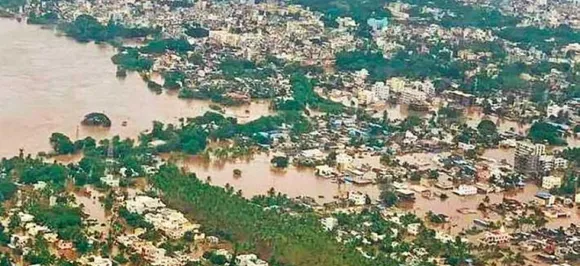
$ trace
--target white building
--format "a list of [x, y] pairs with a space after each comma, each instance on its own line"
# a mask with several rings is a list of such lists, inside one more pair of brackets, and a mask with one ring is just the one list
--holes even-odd
[[326, 231], [332, 231], [338, 224], [338, 220], [334, 217], [328, 217], [320, 219], [323, 226]]
[[466, 196], [473, 195], [477, 194], [477, 189], [475, 186], [467, 185], [460, 185], [456, 190], [455, 188], [454, 193], [461, 196]]
[[341, 169], [345, 169], [350, 167], [354, 159], [350, 156], [344, 153], [339, 153], [341, 154], [337, 154], [336, 159], [337, 167]]
[[435, 93], [435, 88], [433, 84], [430, 80], [426, 80], [423, 82], [419, 81], [415, 81], [411, 82], [411, 86], [413, 90], [415, 90], [423, 92], [430, 96], [434, 95]]
[[511, 240], [511, 236], [501, 230], [500, 231], [492, 232], [486, 232], [483, 238], [479, 240], [484, 244], [487, 245], [495, 245], [507, 243]]
[[79, 262], [83, 265], [94, 266], [112, 266], [113, 264], [112, 260], [107, 258], [105, 258], [98, 256], [92, 256], [90, 257], [84, 257], [80, 259], [79, 258]]
[[105, 176], [100, 178], [100, 180], [102, 183], [106, 185], [114, 188], [119, 187], [120, 183], [120, 179], [113, 176], [114, 175], [108, 174]]
[[323, 177], [331, 177], [335, 173], [334, 169], [330, 167], [327, 165], [318, 165], [320, 166], [316, 166], [316, 175]]
[[236, 265], [241, 266], [268, 266], [268, 263], [258, 258], [257, 255], [253, 254], [244, 254], [240, 255], [236, 255]]
[[375, 91], [367, 90], [360, 90], [357, 94], [358, 103], [360, 104], [367, 105], [374, 103], [376, 100], [376, 96], [374, 92]]
[[560, 187], [562, 183], [562, 178], [560, 177], [550, 176], [546, 176], [542, 178], [542, 188], [547, 189], [558, 188]]
[[165, 207], [165, 205], [160, 199], [147, 196], [139, 195], [140, 196], [136, 196], [134, 199], [126, 201], [126, 207], [128, 211], [140, 214], [142, 214], [146, 211], [150, 211]]
[[170, 238], [175, 239], [181, 238], [187, 232], [196, 230], [200, 228], [200, 225], [190, 223], [181, 212], [174, 210], [165, 208], [155, 213], [146, 213], [144, 217], [146, 221], [151, 223], [157, 229], [161, 231]]
[[392, 79], [387, 80], [386, 84], [392, 91], [397, 92], [401, 92], [405, 90], [406, 84], [406, 80], [402, 78], [396, 77], [390, 78]]
[[568, 161], [565, 159], [560, 157], [556, 158], [552, 155], [544, 155], [539, 158], [540, 167], [544, 172], [548, 172], [553, 170], [566, 169], [568, 165]]
[[411, 89], [407, 89], [403, 91], [402, 91], [399, 99], [401, 103], [406, 104], [421, 102], [425, 102], [428, 98], [428, 94], [422, 91]]
[[548, 117], [552, 116], [554, 117], [558, 117], [558, 114], [563, 113], [570, 113], [570, 109], [567, 105], [561, 106], [554, 104], [550, 105], [546, 108], [547, 114]]
[[419, 223], [414, 223], [407, 225], [407, 232], [411, 235], [415, 236], [419, 234], [421, 224]]
[[390, 91], [388, 86], [383, 82], [378, 82], [374, 83], [371, 89], [374, 93], [377, 99], [380, 100], [384, 101], [389, 99], [390, 95]]
[[360, 192], [349, 192], [348, 195], [348, 200], [353, 202], [356, 205], [365, 205], [366, 203], [366, 199], [367, 199], [366, 195]]

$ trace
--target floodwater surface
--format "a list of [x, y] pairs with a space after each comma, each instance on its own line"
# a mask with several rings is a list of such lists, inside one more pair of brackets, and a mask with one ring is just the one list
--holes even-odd
[[[49, 151], [50, 147], [48, 140], [52, 132], [62, 132], [74, 139], [89, 136], [99, 139], [119, 135], [123, 137], [137, 137], [139, 133], [151, 127], [153, 120], [176, 123], [179, 118], [197, 116], [209, 110], [209, 102], [193, 100], [185, 101], [167, 93], [157, 95], [149, 91], [139, 75], [133, 74], [123, 79], [115, 78], [116, 68], [110, 59], [116, 51], [108, 45], [82, 44], [65, 37], [59, 37], [54, 31], [6, 19], [0, 19], [0, 157], [16, 155], [21, 147], [25, 152], [34, 154], [41, 151]], [[237, 117], [243, 122], [271, 113], [268, 101], [240, 107], [228, 109], [227, 113]], [[80, 126], [80, 122], [89, 112], [103, 112], [112, 119], [112, 127], [108, 129], [84, 127]]]

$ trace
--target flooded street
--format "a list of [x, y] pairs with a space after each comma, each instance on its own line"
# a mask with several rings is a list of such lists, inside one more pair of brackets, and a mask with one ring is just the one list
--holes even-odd
[[74, 196], [76, 204], [82, 207], [84, 213], [87, 214], [89, 219], [94, 220], [96, 224], [90, 229], [105, 235], [108, 234], [110, 226], [109, 217], [106, 212], [105, 208], [98, 198], [105, 196], [100, 192], [89, 186], [87, 186], [77, 191], [75, 191], [71, 194]]
[[[265, 194], [270, 188], [274, 188], [278, 192], [284, 193], [291, 197], [304, 196], [315, 198], [317, 202], [322, 203], [334, 201], [333, 197], [338, 196], [350, 191], [359, 191], [369, 194], [374, 200], [379, 194], [377, 186], [358, 186], [346, 184], [339, 185], [331, 180], [315, 176], [313, 169], [301, 169], [291, 166], [284, 170], [275, 169], [270, 166], [270, 157], [266, 154], [257, 154], [249, 161], [245, 160], [227, 161], [217, 161], [207, 162], [197, 157], [189, 157], [178, 162], [179, 165], [196, 174], [199, 179], [204, 180], [209, 176], [211, 180], [211, 184], [222, 186], [229, 184], [237, 190], [241, 189], [243, 196], [249, 198], [256, 195]], [[234, 177], [233, 170], [238, 169], [242, 171], [241, 177]]]
[[[96, 138], [103, 138], [119, 135], [123, 137], [136, 137], [142, 131], [150, 128], [154, 120], [165, 122], [177, 122], [179, 118], [197, 116], [209, 110], [209, 102], [193, 100], [187, 101], [179, 99], [174, 95], [163, 94], [157, 95], [149, 91], [139, 75], [130, 75], [122, 80], [115, 78], [116, 68], [110, 59], [115, 52], [113, 48], [105, 45], [81, 44], [64, 37], [59, 37], [52, 31], [6, 19], [0, 19], [0, 40], [11, 40], [0, 42], [0, 111], [0, 157], [18, 155], [18, 148], [24, 148], [27, 153], [34, 153], [50, 150], [48, 139], [53, 132], [62, 132], [74, 139], [78, 137], [92, 136]], [[268, 101], [235, 108], [229, 108], [227, 114], [237, 116], [244, 122], [270, 113]], [[79, 127], [84, 116], [91, 112], [104, 112], [112, 121], [112, 127], [108, 129], [100, 129]], [[121, 126], [126, 120], [127, 126]], [[246, 109], [251, 111], [246, 115]]]
[[[418, 195], [415, 203], [403, 204], [403, 208], [411, 211], [420, 216], [425, 216], [427, 212], [431, 211], [437, 214], [445, 214], [451, 218], [451, 222], [443, 227], [450, 233], [455, 234], [461, 231], [472, 227], [474, 219], [488, 218], [493, 220], [502, 218], [496, 213], [492, 212], [484, 213], [477, 211], [472, 214], [462, 214], [457, 211], [461, 209], [477, 210], [479, 204], [483, 202], [486, 194], [480, 194], [462, 197], [455, 194], [450, 191], [445, 191], [432, 187], [429, 190], [436, 192], [443, 193], [450, 197], [444, 200], [438, 198], [428, 199]], [[524, 189], [501, 193], [493, 193], [487, 194], [490, 199], [490, 204], [500, 203], [504, 198], [514, 199], [523, 203], [527, 203], [533, 200], [540, 188], [532, 184], [527, 184]], [[570, 223], [577, 223], [580, 219], [580, 213], [575, 209], [570, 209], [564, 208], [571, 214], [571, 218], [549, 219], [545, 227], [552, 228], [557, 228], [561, 226], [569, 226]]]

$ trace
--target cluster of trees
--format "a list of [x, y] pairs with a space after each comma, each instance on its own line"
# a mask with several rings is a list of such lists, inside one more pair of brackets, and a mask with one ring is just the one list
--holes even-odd
[[67, 136], [61, 133], [56, 132], [50, 135], [49, 141], [55, 153], [62, 155], [67, 154], [72, 154], [85, 148], [94, 148], [96, 145], [96, 141], [90, 137], [86, 137], [85, 139], [81, 139], [74, 142]]
[[148, 134], [142, 134], [141, 139], [141, 143], [148, 143], [154, 140], [163, 140], [165, 143], [156, 147], [155, 150], [159, 152], [181, 151], [190, 154], [196, 154], [204, 150], [208, 139], [217, 140], [229, 139], [239, 135], [254, 138], [260, 132], [266, 132], [277, 129], [284, 124], [292, 126], [292, 133], [299, 134], [309, 131], [311, 127], [307, 119], [298, 112], [284, 112], [274, 116], [264, 116], [256, 120], [243, 124], [238, 124], [236, 119], [231, 118], [227, 118], [218, 113], [212, 112], [207, 112], [202, 116], [191, 118], [185, 123], [178, 127], [171, 124], [166, 126], [162, 123], [158, 122], [154, 122], [153, 129]]
[[141, 215], [137, 213], [133, 213], [129, 211], [124, 207], [119, 208], [119, 216], [123, 218], [129, 226], [133, 227], [134, 228], [139, 228], [154, 229], [153, 225], [145, 220], [145, 218]]
[[106, 25], [101, 24], [95, 17], [84, 14], [77, 17], [73, 22], [61, 24], [59, 27], [66, 35], [75, 39], [81, 42], [88, 42], [92, 41], [99, 42], [103, 42], [112, 41], [118, 38], [130, 38], [145, 37], [159, 33], [160, 29], [144, 28], [128, 28], [120, 24], [113, 20], [109, 20]]
[[342, 104], [333, 102], [330, 100], [323, 98], [314, 91], [315, 81], [309, 78], [304, 73], [297, 73], [292, 75], [290, 79], [293, 97], [293, 101], [287, 102], [283, 102], [282, 108], [287, 108], [291, 110], [298, 110], [294, 108], [300, 108], [300, 110], [307, 106], [310, 108], [317, 109], [324, 112], [331, 113], [341, 113], [345, 108]]
[[0, 0], [0, 7], [3, 8], [13, 11], [18, 11], [20, 7], [24, 6], [25, 5], [27, 1], [25, 0]]
[[561, 47], [568, 44], [580, 42], [580, 33], [566, 25], [562, 25], [555, 28], [539, 28], [531, 26], [525, 27], [507, 26], [496, 32], [499, 37], [518, 43], [525, 48], [529, 48], [534, 47], [545, 52], [551, 52], [553, 49]]
[[403, 76], [414, 79], [446, 77], [445, 78], [459, 79], [463, 77], [463, 72], [469, 67], [459, 62], [452, 62], [450, 59], [450, 53], [442, 47], [433, 47], [429, 53], [423, 53], [404, 51], [400, 51], [387, 60], [381, 52], [366, 50], [345, 51], [339, 52], [336, 56], [336, 65], [339, 70], [344, 71], [357, 71], [365, 68], [369, 73], [370, 80], [382, 81], [388, 78], [398, 76]]
[[232, 57], [227, 57], [220, 61], [219, 68], [226, 79], [246, 78], [257, 79], [265, 79], [269, 77], [274, 76], [276, 72], [273, 68], [267, 66], [265, 67], [260, 67], [253, 62], [249, 60]]
[[153, 182], [163, 193], [168, 203], [173, 207], [183, 210], [192, 215], [195, 220], [201, 222], [208, 232], [235, 243], [248, 244], [238, 246], [255, 247], [250, 250], [240, 250], [240, 252], [249, 251], [257, 253], [262, 257], [287, 265], [362, 265], [384, 265], [377, 261], [369, 261], [361, 256], [353, 249], [347, 248], [337, 242], [329, 235], [323, 232], [317, 217], [312, 215], [294, 216], [265, 210], [260, 206], [252, 204], [247, 200], [223, 188], [211, 186], [191, 175], [185, 175], [176, 166], [165, 165], [160, 167], [159, 173], [153, 177]]
[[38, 15], [35, 13], [31, 12], [28, 17], [27, 19], [27, 23], [29, 24], [44, 25], [51, 24], [55, 24], [57, 23], [59, 18], [57, 14], [53, 12], [47, 12], [40, 15]]
[[576, 165], [580, 165], [580, 148], [574, 148], [576, 147], [572, 148], [568, 148], [562, 151], [562, 155], [563, 157]]
[[566, 145], [566, 141], [562, 138], [562, 134], [558, 127], [549, 123], [545, 122], [535, 122], [531, 127], [528, 133], [528, 137], [535, 143], [542, 143], [546, 142], [551, 145], [555, 145], [559, 146]]
[[67, 168], [61, 164], [53, 163], [46, 163], [43, 159], [27, 157], [24, 158], [20, 157], [14, 157], [10, 159], [3, 159], [0, 165], [4, 170], [9, 180], [17, 180], [21, 183], [28, 184], [34, 184], [42, 181], [54, 184], [61, 187], [63, 187], [69, 172]]
[[52, 207], [38, 204], [34, 204], [28, 207], [29, 212], [35, 216], [35, 222], [46, 226], [50, 228], [57, 233], [60, 239], [72, 241], [75, 246], [76, 250], [82, 254], [87, 253], [91, 247], [87, 238], [83, 232], [83, 213], [81, 209], [63, 204], [58, 204]]
[[386, 1], [377, 0], [350, 1], [346, 0], [333, 0], [329, 1], [321, 0], [293, 0], [292, 2], [309, 8], [315, 11], [321, 12], [324, 16], [322, 18], [326, 26], [336, 27], [337, 25], [336, 19], [340, 17], [352, 17], [358, 24], [362, 26], [366, 25], [368, 19], [373, 18], [381, 19], [390, 17], [391, 15], [389, 11], [385, 8]]
[[186, 77], [184, 72], [178, 71], [168, 71], [164, 73], [163, 72], [164, 83], [163, 87], [167, 88], [168, 89], [178, 89], [182, 87], [185, 81]]
[[11, 181], [7, 179], [0, 178], [0, 203], [4, 202], [3, 201], [11, 199], [17, 191], [17, 186]]
[[189, 43], [186, 39], [156, 39], [149, 42], [144, 46], [140, 48], [140, 52], [148, 54], [161, 54], [167, 51], [172, 51], [178, 53], [185, 53], [194, 49], [194, 46]]
[[96, 112], [92, 112], [92, 113], [87, 114], [82, 121], [81, 124], [88, 126], [94, 126], [111, 127], [112, 123], [109, 117], [107, 116], [103, 113]]
[[139, 50], [135, 48], [126, 48], [126, 47], [119, 50], [121, 51], [112, 57], [112, 62], [117, 65], [123, 69], [133, 71], [141, 72], [148, 71], [152, 68], [153, 64], [153, 60], [144, 56], [140, 54]]
[[271, 159], [271, 164], [272, 164], [277, 168], [284, 168], [288, 167], [289, 163], [289, 158], [284, 156], [276, 156]]
[[520, 21], [516, 18], [511, 16], [504, 15], [500, 12], [498, 10], [487, 7], [463, 4], [461, 1], [453, 0], [405, 0], [404, 2], [415, 5], [431, 7], [445, 10], [449, 13], [441, 18], [437, 21], [431, 21], [445, 27], [456, 27], [495, 28], [510, 26], [514, 26]]
[[185, 34], [186, 34], [191, 37], [197, 38], [201, 38], [208, 37], [209, 35], [209, 30], [206, 29], [197, 25], [191, 25], [186, 28]]

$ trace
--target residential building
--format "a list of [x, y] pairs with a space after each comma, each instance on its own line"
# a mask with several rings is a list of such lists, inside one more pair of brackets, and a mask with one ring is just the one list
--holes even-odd
[[466, 196], [473, 195], [477, 194], [477, 187], [469, 185], [460, 185], [458, 188], [453, 191], [456, 194], [462, 196]]
[[550, 189], [555, 188], [559, 188], [562, 184], [562, 177], [548, 176], [544, 176], [542, 179], [542, 188], [550, 190]]
[[367, 196], [364, 194], [360, 192], [349, 192], [348, 195], [348, 200], [353, 202], [356, 205], [364, 205], [366, 204]]
[[411, 89], [406, 89], [400, 93], [400, 101], [402, 104], [419, 103], [426, 101], [428, 98], [428, 94], [422, 91]]
[[420, 229], [421, 225], [420, 223], [412, 223], [407, 226], [407, 232], [411, 235], [415, 236], [419, 234]]
[[514, 160], [514, 170], [519, 173], [529, 176], [535, 177], [539, 175], [543, 172], [541, 166], [540, 158], [545, 155], [545, 151], [546, 147], [542, 144], [533, 144], [529, 142], [518, 142], [516, 148]]
[[346, 169], [350, 167], [353, 161], [353, 158], [350, 156], [344, 153], [339, 153], [341, 154], [337, 154], [336, 159], [337, 167], [340, 169]]
[[331, 231], [338, 225], [338, 221], [337, 218], [332, 217], [329, 217], [321, 219], [321, 222], [323, 226], [326, 231]]
[[243, 266], [268, 266], [268, 263], [258, 258], [257, 255], [253, 254], [240, 254], [242, 255], [237, 255], [235, 259], [236, 260], [236, 264], [234, 265]]
[[483, 244], [488, 245], [495, 245], [508, 243], [511, 239], [511, 236], [503, 231], [504, 230], [500, 230], [498, 231], [490, 232], [486, 232], [483, 238], [480, 240]]
[[142, 214], [146, 211], [150, 210], [154, 210], [159, 208], [163, 208], [166, 206], [165, 205], [160, 199], [147, 196], [139, 195], [141, 196], [137, 196], [133, 199], [126, 202], [126, 207], [128, 211], [137, 213]]
[[374, 83], [371, 89], [374, 92], [375, 96], [378, 100], [384, 101], [389, 99], [390, 95], [390, 91], [388, 86], [383, 82], [378, 82]]

